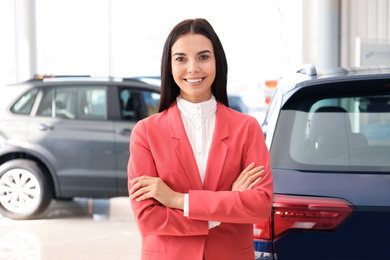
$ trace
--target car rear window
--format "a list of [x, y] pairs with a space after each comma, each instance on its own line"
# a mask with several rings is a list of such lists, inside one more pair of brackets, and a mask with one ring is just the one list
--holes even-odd
[[302, 170], [373, 171], [390, 171], [390, 95], [357, 95], [350, 97], [339, 97], [309, 98], [300, 101], [299, 109], [282, 109], [276, 130], [271, 150], [272, 167]]

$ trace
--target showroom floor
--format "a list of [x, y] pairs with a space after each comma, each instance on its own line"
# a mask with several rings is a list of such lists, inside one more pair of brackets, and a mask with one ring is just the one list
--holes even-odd
[[0, 216], [0, 260], [22, 259], [41, 260], [74, 260], [78, 259], [89, 260], [140, 260], [141, 239], [134, 221], [128, 197], [118, 197], [120, 198], [94, 200], [90, 199], [77, 199], [70, 201], [53, 201], [43, 217], [38, 220], [16, 221]]

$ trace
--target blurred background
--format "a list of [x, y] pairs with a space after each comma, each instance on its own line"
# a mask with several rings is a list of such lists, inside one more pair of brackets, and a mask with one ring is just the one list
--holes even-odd
[[56, 75], [77, 74], [101, 76], [144, 76], [159, 75], [163, 44], [172, 27], [184, 19], [201, 17], [208, 19], [220, 37], [225, 49], [229, 64], [229, 85], [232, 89], [247, 88], [252, 84], [257, 84], [261, 79], [278, 77], [281, 71], [302, 63], [302, 22], [303, 2], [299, 0], [287, 1], [266, 1], [246, 0], [238, 2], [229, 0], [223, 2], [206, 0], [190, 1], [170, 0], [166, 1], [156, 0], [139, 1], [117, 0], [72, 0], [68, 1], [50, 0], [16, 0], [0, 2], [2, 30], [1, 56], [6, 58], [1, 60], [1, 80], [6, 83], [28, 79], [35, 74], [52, 74]]
[[137, 1], [133, 0], [9, 0], [0, 2], [0, 84], [12, 83], [30, 79], [36, 74], [61, 75], [126, 76], [159, 76], [162, 48], [165, 40], [171, 28], [183, 19], [200, 17], [208, 19], [220, 37], [225, 49], [229, 66], [228, 90], [232, 93], [239, 93], [243, 95], [247, 92], [253, 93], [266, 99], [270, 96], [277, 80], [286, 73], [294, 71], [303, 63], [312, 63], [320, 70], [326, 68], [340, 66], [357, 66], [387, 63], [390, 58], [390, 23], [389, 16], [390, 8], [388, 0], [281, 0], [269, 1], [263, 0], [221, 1], [200, 0], [196, 1], [158, 0]]
[[294, 71], [303, 63], [313, 63], [319, 70], [331, 67], [342, 66], [356, 66], [388, 63], [390, 56], [390, 6], [388, 0], [281, 0], [269, 1], [263, 0], [219, 1], [201, 0], [195, 1], [167, 0], [148, 0], [144, 1], [128, 0], [8, 0], [0, 2], [0, 84], [14, 83], [32, 78], [36, 74], [56, 75], [131, 76], [158, 76], [160, 72], [160, 64], [163, 44], [171, 28], [183, 19], [200, 17], [208, 19], [220, 37], [225, 49], [229, 66], [228, 91], [235, 93], [241, 93], [257, 91], [262, 95], [274, 87], [274, 82], [286, 73]]

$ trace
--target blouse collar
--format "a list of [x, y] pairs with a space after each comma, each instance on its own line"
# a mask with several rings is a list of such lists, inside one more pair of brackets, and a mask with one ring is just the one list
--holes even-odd
[[179, 95], [177, 98], [177, 101], [178, 107], [183, 116], [193, 118], [207, 117], [212, 116], [216, 114], [217, 104], [215, 97], [212, 95], [211, 99], [203, 102], [197, 103], [192, 103], [184, 99]]

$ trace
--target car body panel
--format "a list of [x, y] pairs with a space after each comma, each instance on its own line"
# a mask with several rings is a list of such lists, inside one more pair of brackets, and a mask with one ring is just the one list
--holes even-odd
[[129, 143], [131, 132], [134, 127], [136, 123], [135, 121], [125, 122], [117, 121], [113, 122], [114, 126], [114, 133], [115, 149], [116, 159], [117, 175], [117, 179], [116, 188], [119, 194], [123, 196], [128, 194], [128, 185], [127, 178], [128, 180], [127, 170], [127, 166], [130, 154], [129, 147]]
[[[52, 118], [45, 118], [35, 117], [30, 120], [29, 140], [35, 147], [34, 149], [53, 158], [52, 162], [60, 185], [61, 194], [65, 197], [77, 195], [78, 196], [98, 196], [99, 194], [106, 194], [103, 196], [111, 196], [115, 195], [115, 186], [116, 166], [115, 161], [113, 127], [112, 122], [108, 121], [101, 122], [101, 121], [72, 120]], [[42, 125], [46, 126], [42, 130]]]
[[287, 234], [282, 238], [275, 241], [274, 244], [275, 259], [318, 259], [322, 260], [337, 259], [354, 259], [358, 260], [373, 259], [385, 259], [388, 255], [388, 244], [390, 225], [389, 221], [390, 213], [380, 210], [360, 211], [359, 210], [339, 229], [333, 232], [311, 232], [309, 231], [291, 232]]
[[390, 184], [390, 174], [364, 173], [354, 173], [326, 172], [328, 173], [277, 169], [273, 168], [272, 170], [274, 178], [274, 193], [310, 195], [342, 198], [347, 200], [357, 207], [362, 206], [373, 206], [387, 208], [390, 213], [390, 194], [389, 190]]

